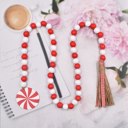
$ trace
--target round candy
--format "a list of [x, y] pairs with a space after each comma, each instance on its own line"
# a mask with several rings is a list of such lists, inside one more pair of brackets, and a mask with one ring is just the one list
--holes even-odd
[[32, 88], [26, 87], [28, 88], [23, 88], [17, 93], [16, 98], [17, 103], [22, 109], [29, 110], [34, 108], [38, 105], [39, 101], [39, 96], [38, 92], [32, 89]]

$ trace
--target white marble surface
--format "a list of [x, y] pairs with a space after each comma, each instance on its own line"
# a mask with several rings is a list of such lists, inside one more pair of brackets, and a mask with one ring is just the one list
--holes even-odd
[[[96, 67], [95, 63], [98, 56], [98, 52], [97, 45], [95, 40], [91, 40], [84, 37], [80, 34], [78, 40], [78, 42], [80, 42], [78, 46], [80, 58], [80, 60], [82, 67], [82, 72], [83, 100], [80, 105], [78, 105], [76, 109], [69, 111], [65, 111], [57, 109], [54, 105], [51, 105], [22, 117], [14, 120], [8, 119], [2, 107], [1, 108], [1, 128], [28, 128], [26, 127], [33, 128], [104, 128], [128, 128], [128, 89], [120, 90], [119, 87], [113, 78], [115, 76], [114, 72], [107, 71], [107, 74], [109, 78], [115, 103], [115, 105], [111, 107], [103, 109], [96, 109], [95, 106], [96, 84], [97, 76], [96, 71]], [[59, 56], [58, 57], [58, 65], [60, 65], [61, 69], [61, 71], [72, 93], [72, 97], [66, 98], [65, 101], [67, 101], [71, 98], [73, 97], [73, 70], [71, 60], [69, 53], [68, 40], [70, 29], [71, 27], [67, 28], [64, 28], [60, 31], [56, 30], [56, 33], [59, 44], [58, 45]], [[116, 58], [115, 58], [108, 52], [107, 53], [108, 60], [106, 61], [107, 66], [116, 65], [114, 66], [119, 66], [123, 63], [122, 62]], [[44, 4], [46, 4], [45, 0], [31, 1], [25, 0], [21, 0], [18, 2], [22, 2], [29, 6], [36, 2], [39, 3], [42, 8]], [[128, 6], [128, 2], [127, 0], [123, 0], [121, 1], [125, 1], [124, 7], [127, 3]], [[11, 2], [17, 0], [10, 0]], [[120, 5], [123, 6], [123, 4]]]

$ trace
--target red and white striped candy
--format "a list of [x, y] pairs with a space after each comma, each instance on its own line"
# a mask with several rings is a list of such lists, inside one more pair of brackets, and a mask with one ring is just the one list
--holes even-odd
[[32, 89], [33, 88], [25, 87], [27, 88], [23, 88], [17, 93], [16, 98], [17, 104], [22, 108], [26, 110], [29, 110], [34, 108], [38, 105], [39, 101], [39, 96], [38, 92]]

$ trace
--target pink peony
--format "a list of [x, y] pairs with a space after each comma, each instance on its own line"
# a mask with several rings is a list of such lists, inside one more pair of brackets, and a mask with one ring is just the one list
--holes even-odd
[[[119, 18], [122, 14], [115, 0], [104, 0], [106, 1], [100, 0], [80, 0], [82, 1], [75, 0], [72, 3], [72, 0], [69, 0], [64, 3], [63, 4], [64, 7], [60, 6], [62, 7], [64, 20], [65, 22], [70, 20], [73, 25], [77, 24], [78, 22], [87, 20], [88, 18], [92, 21], [96, 23], [104, 33], [107, 46], [107, 47], [111, 52], [114, 56], [116, 56], [124, 61], [127, 61], [128, 59], [128, 36], [128, 26], [122, 27], [121, 26]], [[86, 29], [82, 30], [82, 33], [88, 37], [93, 38], [95, 38], [96, 37], [90, 29]], [[67, 3], [68, 7], [66, 5]]]
[[115, 24], [105, 31], [105, 38], [107, 46], [107, 47], [113, 54], [114, 55], [116, 56], [125, 62], [126, 61], [128, 60], [128, 27], [125, 22], [123, 22], [119, 24]]
[[60, 16], [54, 13], [53, 13], [51, 14], [50, 14], [46, 16], [46, 20], [47, 22], [52, 24], [53, 26], [53, 27], [57, 28], [61, 26], [61, 20]]
[[[61, 17], [55, 14], [51, 14], [46, 17], [46, 20], [52, 24], [57, 28], [61, 26], [61, 22], [65, 23], [65, 27], [67, 24], [67, 28], [70, 25], [74, 26], [74, 25], [80, 21], [84, 21], [88, 19], [88, 17], [92, 21], [96, 23], [104, 33], [107, 46], [107, 47], [111, 52], [114, 56], [116, 56], [124, 61], [128, 60], [128, 52], [127, 54], [128, 48], [128, 27], [122, 27], [120, 23], [119, 17], [123, 15], [122, 14], [120, 10], [116, 1], [117, 0], [79, 0], [66, 0], [59, 5], [60, 13]], [[95, 38], [96, 37], [91, 30], [86, 28], [87, 29], [82, 30], [81, 32], [88, 37], [93, 38]]]

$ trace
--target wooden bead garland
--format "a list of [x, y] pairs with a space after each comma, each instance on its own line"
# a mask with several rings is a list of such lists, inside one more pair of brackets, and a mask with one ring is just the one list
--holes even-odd
[[[98, 38], [99, 45], [100, 51], [99, 63], [102, 63], [104, 66], [104, 61], [106, 60], [105, 51], [105, 44], [103, 36], [105, 36], [104, 35], [96, 25], [95, 23], [91, 23], [90, 21], [85, 21], [87, 22], [81, 22], [74, 27], [75, 28], [71, 31], [70, 44], [71, 50], [71, 54], [73, 61], [75, 73], [75, 78], [74, 76], [75, 81], [75, 85], [76, 93], [75, 99], [74, 99], [69, 103], [67, 104], [63, 103], [58, 99], [54, 89], [53, 79], [53, 75], [51, 78], [49, 75], [55, 72], [56, 63], [51, 60], [51, 63], [54, 63], [54, 65], [51, 65], [50, 69], [49, 67], [48, 79], [48, 83], [49, 83], [48, 87], [50, 90], [51, 95], [51, 99], [52, 99], [54, 104], [56, 104], [58, 108], [69, 109], [73, 109], [75, 105], [76, 105], [79, 103], [77, 102], [81, 100], [81, 77], [80, 72], [81, 74], [79, 59], [78, 60], [78, 55], [76, 47], [76, 36], [79, 30], [84, 27], [90, 27], [96, 34]], [[100, 92], [98, 92], [97, 97], [96, 106], [101, 107], [103, 107], [108, 106], [113, 104], [113, 100], [112, 98], [110, 89], [108, 83], [105, 88], [105, 85], [104, 80], [106, 83], [107, 78], [106, 77], [105, 72], [102, 73], [102, 78], [100, 80], [102, 81], [100, 86], [98, 86], [98, 91], [100, 88]], [[57, 52], [56, 50], [56, 55], [53, 54], [51, 50], [51, 58], [57, 56]], [[107, 90], [109, 93], [106, 97]], [[110, 103], [108, 100], [109, 97]], [[51, 87], [52, 85], [52, 89]], [[52, 48], [52, 45], [51, 46]], [[100, 75], [101, 77], [101, 74]]]
[[[21, 81], [21, 87], [24, 89], [21, 89], [20, 94], [24, 92], [26, 90], [28, 91], [33, 89], [27, 88], [28, 72], [29, 67], [28, 66], [28, 58], [29, 58], [27, 53], [28, 49], [28, 45], [30, 33], [32, 30], [41, 27], [46, 27], [48, 33], [50, 37], [51, 47], [51, 52], [50, 63], [47, 76], [48, 78], [48, 88], [50, 91], [51, 96], [50, 96], [54, 104], [56, 104], [58, 108], [61, 108], [66, 110], [69, 109], [73, 109], [78, 103], [81, 99], [82, 92], [81, 91], [82, 87], [81, 86], [81, 72], [80, 68], [81, 66], [79, 62], [77, 50], [76, 45], [76, 37], [78, 33], [79, 30], [85, 27], [88, 27], [92, 29], [96, 35], [97, 35], [99, 44], [100, 53], [99, 62], [101, 67], [102, 64], [102, 70], [104, 70], [104, 61], [106, 60], [105, 51], [105, 42], [103, 37], [104, 35], [96, 25], [95, 23], [91, 23], [90, 21], [81, 22], [74, 27], [71, 32], [70, 40], [71, 56], [73, 60], [74, 71], [75, 75], [74, 74], [75, 84], [76, 95], [74, 98], [70, 103], [66, 104], [67, 103], [62, 103], [58, 97], [54, 88], [54, 83], [53, 79], [56, 67], [56, 63], [57, 53], [58, 55], [56, 48], [57, 42], [55, 38], [54, 31], [52, 28], [52, 25], [46, 22], [46, 21], [42, 21], [37, 23], [32, 23], [31, 25], [27, 27], [23, 34], [24, 38], [23, 37], [23, 42], [21, 46], [22, 47], [21, 51], [22, 53], [21, 57], [22, 61], [21, 60], [22, 65], [21, 68], [22, 72]], [[100, 74], [100, 85], [98, 86], [97, 97], [97, 102], [96, 106], [101, 107], [103, 107], [114, 104], [113, 103], [113, 99], [112, 98], [110, 89], [108, 84], [105, 86], [107, 78], [106, 77], [105, 72], [101, 71]], [[27, 107], [28, 105], [30, 110], [31, 109], [35, 107], [34, 104], [32, 107], [29, 102], [22, 105], [21, 100], [19, 100], [19, 97], [23, 98], [23, 94], [22, 96], [19, 96], [19, 93], [16, 95], [18, 105], [25, 109], [29, 109]], [[35, 103], [39, 103], [39, 95], [38, 98]], [[106, 96], [106, 90], [109, 90], [108, 93], [109, 91], [108, 95]], [[108, 102], [107, 96], [111, 99], [109, 103]], [[37, 91], [36, 94], [38, 94]], [[102, 75], [102, 79], [101, 77]], [[20, 101], [20, 105], [19, 103]]]

